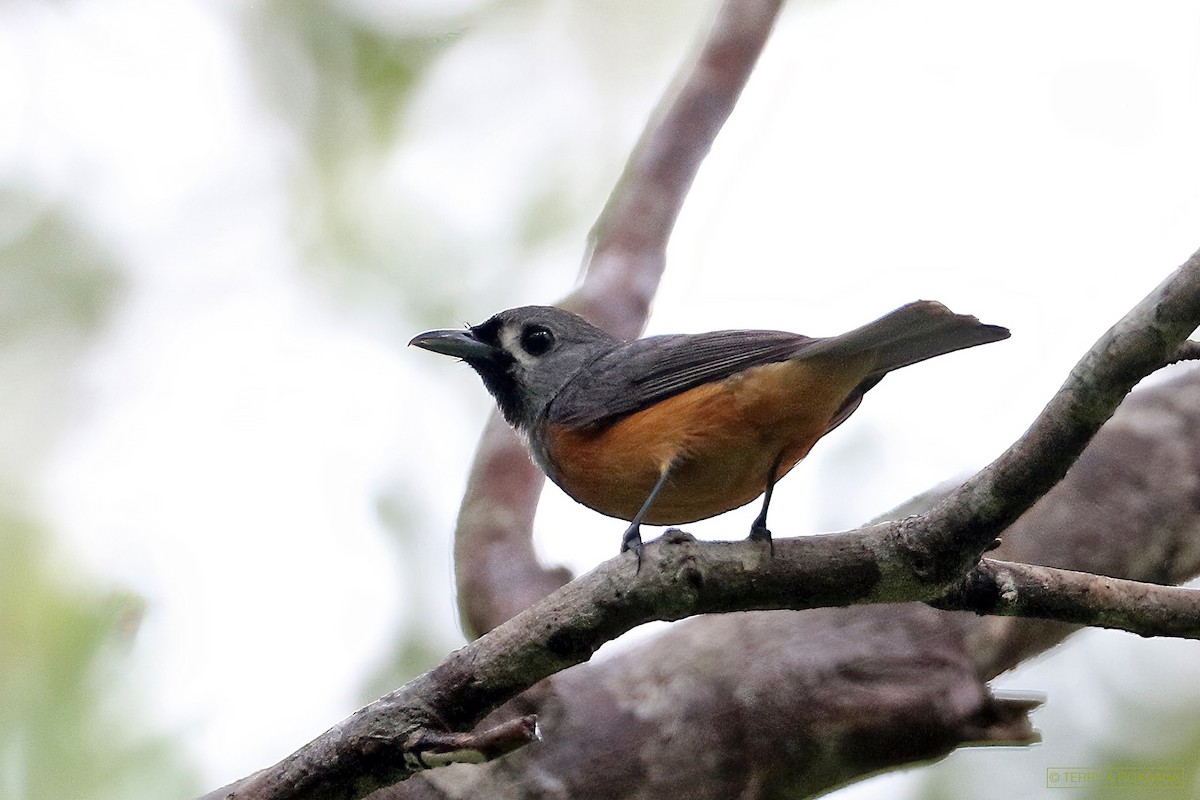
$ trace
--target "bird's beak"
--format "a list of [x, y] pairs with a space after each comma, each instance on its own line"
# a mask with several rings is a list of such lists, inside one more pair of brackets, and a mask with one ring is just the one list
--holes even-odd
[[408, 345], [415, 346], [434, 352], [460, 358], [466, 360], [481, 360], [491, 358], [494, 354], [494, 347], [480, 340], [469, 330], [449, 329], [451, 330], [435, 330], [422, 333], [413, 338]]

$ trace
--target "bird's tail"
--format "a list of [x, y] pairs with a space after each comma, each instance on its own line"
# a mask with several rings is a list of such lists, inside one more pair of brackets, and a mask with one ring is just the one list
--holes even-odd
[[877, 380], [890, 371], [947, 353], [1005, 339], [1011, 335], [1005, 327], [981, 323], [975, 316], [955, 314], [939, 302], [922, 300], [910, 303], [864, 326], [824, 341], [827, 346], [820, 349], [831, 355], [851, 355], [873, 350], [878, 354], [877, 365], [871, 374]]

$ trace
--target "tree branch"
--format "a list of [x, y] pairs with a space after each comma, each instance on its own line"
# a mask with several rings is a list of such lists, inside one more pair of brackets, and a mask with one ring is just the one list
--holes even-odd
[[980, 614], [1027, 617], [1123, 630], [1145, 636], [1162, 636], [1200, 639], [1200, 590], [1138, 582], [1081, 572], [988, 559], [984, 559], [950, 593], [930, 603], [936, 608], [973, 611]]
[[[632, 557], [624, 556], [605, 563], [448, 657], [441, 665], [361, 710], [296, 753], [225, 796], [243, 798], [359, 797], [409, 776], [415, 771], [404, 747], [423, 729], [450, 731], [468, 729], [490, 711], [547, 676], [588, 659], [601, 644], [650, 619], [675, 620], [695, 614], [763, 609], [800, 609], [909, 600], [933, 600], [949, 587], [930, 579], [924, 564], [907, 561], [914, 531], [920, 531], [924, 520], [956, 511], [959, 519], [973, 520], [962, 505], [974, 495], [959, 488], [927, 515], [844, 533], [775, 540], [774, 551], [752, 541], [700, 543], [677, 531], [647, 546], [641, 571], [632, 570]], [[1053, 402], [1009, 453], [1024, 453], [1030, 437], [1051, 450], [1072, 445], [1089, 420], [1110, 415], [1097, 398], [1121, 399], [1102, 385], [1104, 375], [1119, 386], [1131, 381], [1130, 361], [1152, 371], [1155, 361], [1110, 345], [1112, 332], [1076, 368], [1056, 399], [1079, 385], [1092, 388], [1090, 404]], [[1159, 331], [1165, 310], [1177, 310], [1200, 282], [1200, 256], [1195, 256], [1113, 328], [1129, 338], [1139, 338], [1133, 321], [1142, 318], [1148, 305], [1157, 312], [1146, 324]], [[1008, 503], [1032, 502], [1040, 495], [1003, 470], [1015, 462], [1002, 459], [988, 469], [1009, 489]], [[1159, 341], [1162, 364], [1190, 331], [1175, 323], [1176, 341]], [[1044, 469], [1025, 472], [1024, 480], [1033, 485], [1046, 478]], [[999, 534], [989, 530], [980, 551]], [[1082, 422], [1071, 415], [1088, 412]], [[963, 486], [980, 485], [977, 477]], [[1200, 303], [1190, 311], [1200, 315]]]
[[[493, 720], [537, 712], [543, 722], [545, 741], [487, 765], [429, 771], [377, 794], [370, 800], [486, 800], [494, 797], [551, 794], [611, 800], [684, 796], [692, 800], [798, 798], [814, 795], [877, 771], [939, 757], [962, 743], [1025, 743], [1036, 738], [1027, 716], [1031, 700], [991, 697], [985, 681], [1022, 660], [1051, 647], [1077, 628], [1065, 623], [944, 611], [912, 603], [800, 611], [755, 612], [695, 617], [614, 656], [562, 672], [493, 713]], [[1147, 581], [1178, 582], [1200, 573], [1200, 499], [1194, 480], [1200, 472], [1200, 371], [1191, 371], [1167, 383], [1133, 393], [1098, 434], [1066, 477], [1003, 534], [1002, 557]], [[952, 490], [940, 489], [897, 514], [925, 511]]]

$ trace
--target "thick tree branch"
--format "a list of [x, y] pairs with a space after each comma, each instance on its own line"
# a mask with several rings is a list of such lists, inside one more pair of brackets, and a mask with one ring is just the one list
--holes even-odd
[[[725, 0], [694, 62], [684, 67], [650, 119], [591, 234], [582, 284], [561, 304], [621, 338], [635, 337], [644, 327], [665, 263], [666, 246], [677, 216], [698, 169], [737, 100], [771, 32], [782, 0]], [[468, 637], [486, 632], [571, 579], [564, 569], [545, 569], [538, 563], [531, 541], [532, 521], [545, 478], [530, 462], [521, 443], [497, 414], [493, 414], [482, 435], [460, 511], [455, 538], [455, 564], [460, 614]]]
[[646, 547], [640, 572], [634, 569], [632, 556], [613, 558], [451, 655], [436, 668], [360, 710], [277, 765], [214, 797], [262, 800], [292, 798], [355, 798], [413, 775], [421, 761], [409, 748], [429, 731], [454, 731], [472, 727], [482, 716], [549, 675], [587, 660], [601, 644], [647, 621], [680, 619], [694, 614], [772, 608], [796, 609], [848, 605], [891, 593], [897, 599], [924, 599], [915, 580], [891, 590], [881, 586], [880, 552], [885, 552], [890, 528], [883, 524], [861, 532], [776, 540], [774, 557], [764, 544], [749, 541], [700, 543], [682, 534], [664, 536]]
[[[494, 713], [496, 720], [536, 712], [542, 720], [545, 741], [490, 764], [430, 771], [380, 793], [371, 800], [472, 800], [545, 794], [611, 800], [681, 796], [692, 800], [802, 798], [883, 769], [938, 757], [960, 744], [1031, 741], [1027, 701], [990, 697], [986, 679], [1064, 639], [1076, 626], [1056, 622], [943, 611], [911, 603], [697, 617], [612, 657], [560, 673]], [[1191, 371], [1165, 384], [1135, 392], [1098, 434], [1063, 481], [1003, 533], [1002, 557], [1147, 581], [1178, 582], [1200, 573], [1200, 500], [1195, 476], [1200, 473], [1200, 371]], [[952, 490], [940, 489], [897, 514], [925, 511]]]
[[[225, 796], [243, 798], [357, 797], [413, 774], [413, 760], [404, 749], [423, 729], [453, 731], [472, 727], [485, 714], [547, 676], [588, 659], [601, 644], [645, 621], [678, 619], [695, 614], [763, 609], [800, 609], [874, 602], [933, 599], [944, 587], [919, 570], [906, 569], [904, 537], [920, 527], [911, 519], [895, 523], [882, 523], [849, 533], [776, 540], [774, 556], [761, 543], [745, 541], [700, 544], [677, 532], [647, 546], [641, 571], [633, 570], [631, 555], [609, 561], [457, 652], [433, 670], [360, 711], [284, 761]], [[1094, 358], [1086, 358], [1073, 376], [1090, 385], [1092, 372], [1128, 377], [1106, 360], [1120, 357], [1106, 348]], [[1172, 280], [1155, 292], [1159, 308], [1173, 304], [1175, 291], [1191, 291], [1189, 282]], [[1028, 433], [1053, 448], [1044, 414]], [[1069, 419], [1058, 419], [1058, 427], [1068, 438], [1077, 426]], [[965, 494], [959, 489], [933, 511], [937, 513]], [[1196, 281], [1195, 257], [1181, 272]], [[1073, 406], [1057, 406], [1059, 415], [1071, 413]], [[1164, 353], [1172, 352], [1178, 341], [1164, 344]], [[1033, 503], [1033, 491], [1016, 492]], [[1143, 302], [1130, 315], [1140, 314]]]

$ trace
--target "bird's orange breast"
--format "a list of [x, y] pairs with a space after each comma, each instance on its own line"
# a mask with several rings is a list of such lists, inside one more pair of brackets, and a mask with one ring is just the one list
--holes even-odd
[[550, 425], [540, 438], [548, 474], [570, 497], [608, 516], [631, 520], [641, 507], [665, 468], [671, 467], [670, 478], [644, 520], [650, 524], [681, 524], [711, 517], [748, 503], [764, 492], [772, 464], [780, 458], [779, 478], [792, 468], [829, 429], [832, 418], [874, 365], [874, 355], [867, 353], [851, 359], [812, 358], [757, 366], [720, 381], [701, 385], [604, 426], [581, 429]]

